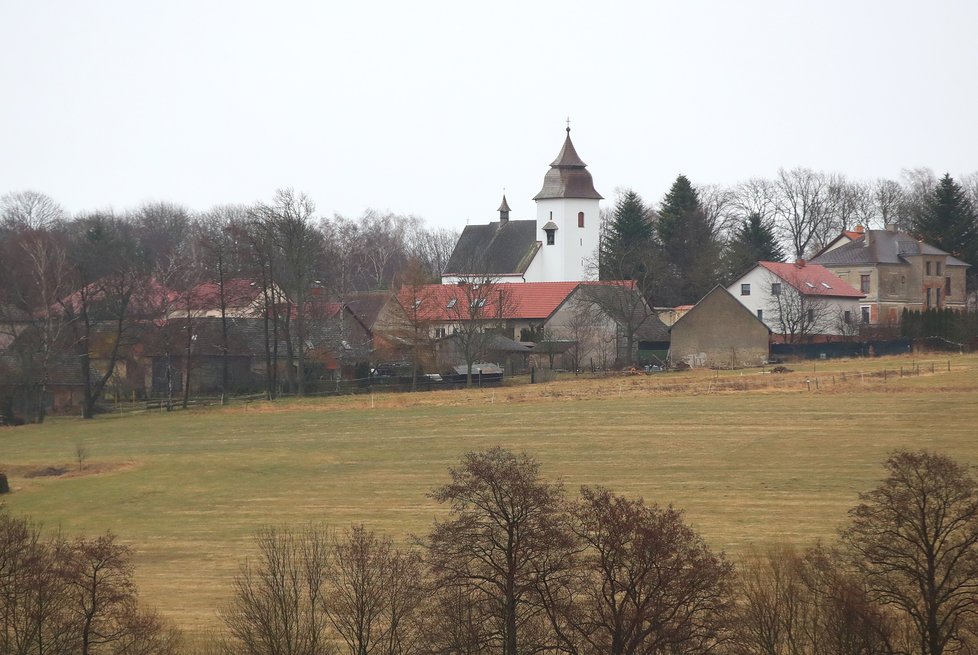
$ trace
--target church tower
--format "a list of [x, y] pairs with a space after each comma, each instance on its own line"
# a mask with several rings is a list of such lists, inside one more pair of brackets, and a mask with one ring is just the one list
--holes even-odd
[[595, 190], [591, 174], [586, 169], [586, 165], [578, 155], [571, 140], [569, 125], [565, 141], [557, 157], [546, 174], [541, 191], [534, 198], [537, 205], [537, 237], [541, 244], [539, 255], [541, 259], [543, 279], [549, 281], [576, 281], [585, 279], [589, 263], [596, 259], [599, 240], [599, 201], [604, 198]]

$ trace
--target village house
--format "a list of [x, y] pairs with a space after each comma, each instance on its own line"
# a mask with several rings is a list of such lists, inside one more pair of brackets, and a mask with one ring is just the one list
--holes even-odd
[[858, 333], [860, 302], [864, 295], [824, 267], [801, 259], [789, 263], [760, 261], [726, 288], [729, 293], [772, 330], [778, 341], [794, 343], [831, 340], [835, 337], [846, 337]]
[[[644, 341], [660, 344], [668, 339], [665, 327], [644, 300], [632, 282], [546, 282], [515, 284], [461, 282], [453, 285], [439, 284], [403, 287], [397, 297], [403, 316], [401, 329], [396, 331], [404, 342], [412, 341], [412, 333], [436, 342], [473, 329], [498, 335], [516, 342], [550, 343], [573, 342], [582, 352], [575, 352], [578, 358], [591, 357], [610, 365], [619, 359], [626, 359], [622, 323], [632, 323], [635, 349]], [[623, 298], [630, 316], [616, 316], [616, 309], [597, 295], [612, 289]]]
[[858, 309], [861, 324], [898, 326], [903, 309], [918, 310], [945, 308], [963, 311], [966, 307], [966, 293], [965, 280], [969, 265], [946, 252], [916, 239], [911, 235], [890, 225], [885, 230], [864, 230], [848, 239], [837, 238], [813, 259], [811, 263], [823, 266], [864, 294]]

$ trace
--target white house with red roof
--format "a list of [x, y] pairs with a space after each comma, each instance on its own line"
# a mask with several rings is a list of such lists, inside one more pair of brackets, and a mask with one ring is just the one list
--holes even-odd
[[790, 263], [761, 261], [726, 288], [731, 294], [785, 341], [816, 340], [852, 334], [858, 330], [860, 315], [859, 302], [864, 295], [823, 266], [800, 259]]

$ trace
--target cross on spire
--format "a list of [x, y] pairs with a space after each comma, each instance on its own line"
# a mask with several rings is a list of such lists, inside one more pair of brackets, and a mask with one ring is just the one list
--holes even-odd
[[570, 117], [568, 116], [566, 120], [567, 126], [566, 130], [569, 134], [571, 128], [570, 127]]

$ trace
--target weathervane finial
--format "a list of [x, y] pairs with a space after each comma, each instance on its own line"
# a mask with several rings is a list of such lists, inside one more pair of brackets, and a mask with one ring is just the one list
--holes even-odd
[[570, 125], [570, 117], [568, 116], [566, 120], [567, 126], [566, 130], [568, 134], [569, 134], [571, 130]]

